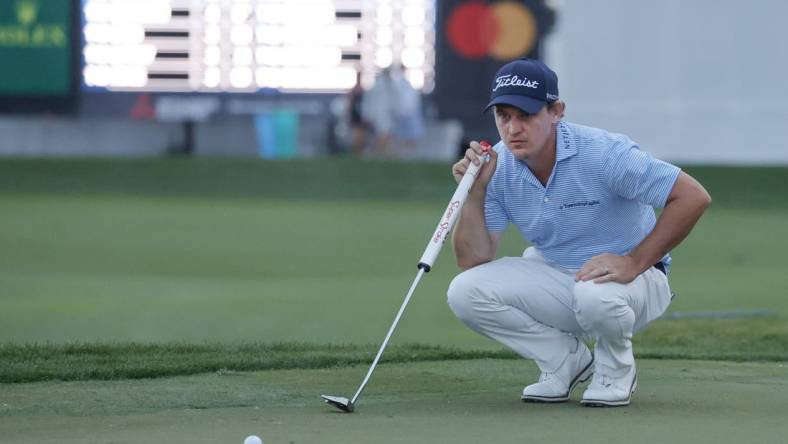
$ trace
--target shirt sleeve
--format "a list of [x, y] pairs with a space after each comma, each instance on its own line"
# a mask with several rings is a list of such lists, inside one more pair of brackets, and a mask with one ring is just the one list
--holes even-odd
[[627, 199], [633, 199], [654, 207], [663, 208], [679, 174], [680, 169], [673, 165], [655, 158], [648, 153], [639, 149], [635, 143], [625, 138], [614, 143], [608, 152], [604, 162], [603, 171], [608, 187], [616, 194]]

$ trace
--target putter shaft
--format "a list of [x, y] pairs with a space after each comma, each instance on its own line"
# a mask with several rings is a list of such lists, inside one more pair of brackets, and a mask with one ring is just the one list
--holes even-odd
[[425, 271], [425, 268], [420, 268], [392, 324], [389, 329], [387, 334], [376, 355], [364, 379], [358, 388], [351, 400], [351, 404], [355, 404], [358, 398], [361, 394], [368, 383], [374, 370], [380, 359], [408, 303], [413, 293]]
[[[459, 216], [461, 210], [482, 163], [477, 164], [470, 162], [456, 189], [427, 246], [418, 264], [419, 270], [374, 359], [365, 377], [352, 398], [348, 400], [342, 397], [323, 395], [323, 399], [328, 403], [348, 413], [352, 412], [357, 401], [370, 379], [413, 293], [424, 273], [429, 272], [454, 224]], [[489, 161], [490, 146], [487, 142], [481, 141], [484, 153], [483, 162]]]

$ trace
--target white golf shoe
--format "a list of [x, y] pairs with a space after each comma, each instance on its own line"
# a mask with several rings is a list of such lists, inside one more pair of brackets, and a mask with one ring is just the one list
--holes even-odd
[[524, 388], [521, 399], [526, 402], [536, 402], [555, 403], [568, 401], [572, 390], [579, 383], [588, 380], [592, 373], [594, 358], [588, 348], [581, 340], [579, 344], [577, 350], [569, 355], [561, 366], [554, 372], [543, 372], [540, 376], [539, 381]]
[[624, 377], [618, 378], [612, 378], [599, 372], [595, 373], [592, 381], [584, 393], [581, 402], [582, 406], [595, 407], [605, 407], [626, 406], [630, 404], [631, 396], [637, 385], [637, 376], [634, 364], [629, 371]]

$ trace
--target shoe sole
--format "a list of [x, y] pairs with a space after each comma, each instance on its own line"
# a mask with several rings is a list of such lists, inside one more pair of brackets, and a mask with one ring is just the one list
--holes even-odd
[[635, 375], [630, 391], [629, 395], [626, 399], [618, 400], [613, 400], [583, 399], [581, 401], [581, 405], [587, 407], [621, 407], [630, 405], [632, 395], [636, 389], [637, 383], [637, 375]]
[[582, 369], [580, 373], [578, 373], [570, 384], [568, 391], [565, 395], [553, 397], [531, 396], [522, 396], [521, 398], [524, 402], [541, 403], [556, 403], [567, 402], [573, 389], [580, 383], [588, 381], [594, 372], [591, 369], [594, 363], [594, 357], [592, 354], [592, 358], [588, 365]]

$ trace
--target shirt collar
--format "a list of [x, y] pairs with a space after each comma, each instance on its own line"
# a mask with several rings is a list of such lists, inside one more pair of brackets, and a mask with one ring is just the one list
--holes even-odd
[[571, 136], [571, 131], [567, 124], [562, 121], [560, 121], [556, 129], [556, 162], [569, 158], [576, 154], [577, 154], [577, 149]]

